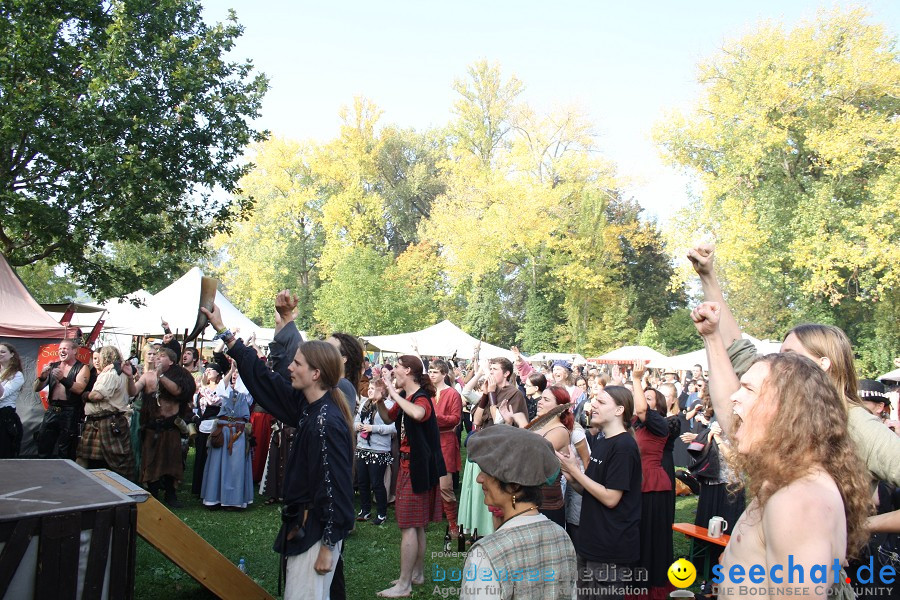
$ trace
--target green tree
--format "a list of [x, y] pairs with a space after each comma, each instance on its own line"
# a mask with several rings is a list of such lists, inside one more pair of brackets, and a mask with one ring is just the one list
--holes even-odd
[[674, 113], [658, 126], [656, 137], [674, 162], [695, 172], [703, 183], [703, 193], [676, 224], [682, 236], [698, 223], [715, 238], [723, 283], [737, 317], [755, 336], [777, 337], [798, 320], [830, 321], [845, 328], [856, 342], [866, 335], [859, 326], [875, 317], [875, 309], [900, 282], [900, 266], [895, 244], [900, 234], [900, 119], [900, 58], [893, 39], [879, 26], [869, 23], [862, 9], [821, 13], [818, 19], [789, 30], [767, 23], [700, 65], [701, 98], [688, 114]]
[[279, 289], [291, 289], [300, 297], [298, 326], [309, 330], [313, 325], [313, 295], [319, 284], [318, 264], [324, 241], [324, 231], [320, 221], [322, 203], [312, 171], [311, 162], [315, 153], [312, 149], [299, 143], [279, 138], [273, 138], [252, 147], [255, 166], [241, 181], [242, 192], [255, 198], [254, 208], [234, 225], [231, 233], [217, 235], [212, 242], [219, 255], [224, 258], [214, 269], [223, 282], [231, 300], [252, 319], [265, 325], [274, 326], [273, 300]]
[[97, 297], [132, 291], [145, 285], [147, 275], [123, 260], [109, 260], [114, 242], [144, 247], [144, 262], [159, 252], [183, 256], [200, 253], [213, 233], [227, 228], [231, 214], [240, 214], [248, 203], [240, 197], [211, 193], [217, 186], [230, 193], [250, 166], [237, 161], [246, 143], [262, 137], [249, 123], [257, 115], [268, 83], [262, 75], [253, 76], [251, 64], [228, 61], [226, 55], [242, 32], [232, 13], [227, 23], [210, 26], [202, 22], [200, 2], [192, 0], [149, 3], [130, 0], [63, 2], [22, 1], [5, 3], [0, 15], [0, 143], [0, 248], [15, 268], [47, 259], [64, 266], [72, 280]]
[[76, 286], [71, 283], [64, 273], [59, 275], [56, 270], [61, 269], [51, 264], [46, 260], [42, 260], [23, 267], [16, 269], [17, 274], [36, 301], [40, 303], [56, 303], [76, 300], [78, 295]]
[[645, 325], [638, 338], [638, 345], [646, 346], [660, 352], [665, 352], [666, 350], [661, 338], [660, 333], [652, 318], [647, 320]]
[[703, 348], [703, 343], [696, 330], [690, 315], [691, 310], [687, 308], [680, 308], [673, 311], [667, 318], [663, 320], [658, 328], [660, 340], [665, 347], [674, 354], [682, 354]]

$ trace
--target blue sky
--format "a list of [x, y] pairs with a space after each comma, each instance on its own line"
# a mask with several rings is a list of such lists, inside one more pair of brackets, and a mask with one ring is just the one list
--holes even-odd
[[[599, 146], [630, 181], [626, 190], [662, 222], [687, 201], [690, 179], [664, 164], [649, 135], [653, 125], [670, 108], [687, 107], [698, 94], [695, 76], [698, 62], [716, 52], [726, 40], [739, 37], [766, 19], [790, 25], [815, 17], [817, 11], [845, 5], [811, 1], [759, 0], [752, 2], [670, 0], [646, 2], [596, 0], [592, 2], [471, 1], [293, 2], [278, 0], [204, 0], [204, 15], [207, 21], [221, 21], [232, 7], [245, 29], [233, 56], [249, 59], [272, 80], [258, 125], [288, 138], [326, 140], [336, 135], [339, 127], [338, 109], [360, 94], [372, 100], [384, 111], [383, 122], [420, 129], [447, 124], [455, 97], [451, 82], [465, 76], [467, 66], [480, 58], [499, 63], [505, 75], [514, 75], [526, 85], [522, 98], [542, 112], [569, 103], [582, 107], [596, 126]], [[895, 37], [900, 31], [900, 0], [872, 0], [861, 4], [870, 10], [872, 22], [881, 23]]]

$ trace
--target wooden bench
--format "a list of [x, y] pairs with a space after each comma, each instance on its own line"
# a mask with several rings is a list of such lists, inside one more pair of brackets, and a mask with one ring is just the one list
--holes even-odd
[[709, 537], [707, 528], [689, 523], [674, 523], [672, 529], [689, 537], [691, 542], [689, 559], [696, 568], [702, 558], [703, 570], [697, 569], [698, 574], [703, 574], [705, 579], [709, 580], [711, 576], [711, 558], [708, 544], [697, 544], [697, 540], [724, 547], [728, 544], [731, 535], [723, 534], [719, 538]]

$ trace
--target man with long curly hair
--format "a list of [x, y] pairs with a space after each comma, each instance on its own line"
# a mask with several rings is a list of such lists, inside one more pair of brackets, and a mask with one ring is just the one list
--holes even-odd
[[[720, 587], [720, 598], [738, 597], [739, 586], [730, 579], [732, 568], [740, 565], [743, 576], [754, 575], [754, 580], [744, 578], [742, 585], [759, 588], [756, 597], [780, 596], [779, 588], [804, 588], [803, 595], [814, 598], [839, 597], [847, 575], [832, 571], [837, 561], [842, 564], [866, 542], [865, 520], [870, 508], [865, 469], [848, 434], [845, 404], [825, 372], [804, 356], [790, 353], [767, 355], [755, 363], [741, 378], [740, 387], [731, 397], [733, 407], [732, 440], [736, 451], [733, 461], [734, 473], [744, 481], [752, 501], [733, 529], [730, 541], [723, 554], [721, 569], [726, 579]], [[827, 582], [816, 581], [814, 566], [825, 565]], [[755, 565], [765, 570], [761, 573], [752, 571]]]

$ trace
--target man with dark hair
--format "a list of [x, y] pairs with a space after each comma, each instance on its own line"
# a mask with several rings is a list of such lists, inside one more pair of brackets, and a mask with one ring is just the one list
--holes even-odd
[[202, 374], [198, 366], [200, 355], [198, 348], [189, 347], [184, 349], [181, 358], [181, 366], [191, 374], [195, 381], [199, 381]]
[[70, 339], [64, 339], [59, 343], [58, 356], [60, 360], [46, 365], [35, 380], [33, 388], [36, 392], [48, 386], [49, 406], [44, 416], [37, 435], [37, 450], [39, 458], [62, 458], [74, 460], [78, 434], [77, 427], [82, 408], [81, 395], [87, 387], [90, 377], [90, 369], [76, 359], [77, 343]]
[[177, 355], [169, 347], [160, 347], [156, 357], [156, 369], [145, 373], [129, 393], [142, 391], [146, 388], [155, 391], [149, 397], [145, 396], [141, 412], [142, 442], [140, 480], [154, 496], [161, 488], [165, 488], [165, 501], [171, 508], [182, 508], [181, 503], [177, 501], [176, 490], [183, 476], [181, 432], [179, 425], [184, 425], [181, 419], [190, 418], [191, 412], [190, 406], [196, 387], [195, 381], [189, 372], [177, 364]]
[[484, 394], [478, 404], [473, 421], [483, 427], [488, 424], [503, 422], [507, 424], [523, 427], [528, 423], [527, 405], [523, 395], [513, 381], [513, 363], [505, 357], [496, 357], [489, 360], [489, 373], [487, 379], [487, 385], [488, 393]]

